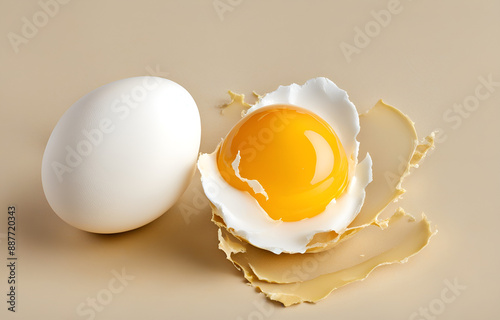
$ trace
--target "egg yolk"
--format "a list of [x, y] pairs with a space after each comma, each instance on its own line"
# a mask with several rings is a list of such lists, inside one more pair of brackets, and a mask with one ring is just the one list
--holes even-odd
[[[346, 154], [336, 134], [329, 124], [313, 113], [305, 109], [289, 105], [273, 105], [259, 109], [243, 118], [229, 133], [224, 140], [217, 154], [217, 163], [219, 171], [227, 183], [240, 190], [249, 192], [272, 219], [290, 222], [313, 217], [321, 213], [332, 200], [342, 194], [348, 183], [348, 163]], [[255, 180], [253, 189], [247, 180]], [[262, 188], [255, 188], [255, 183], [259, 183]], [[236, 160], [239, 154], [239, 165]]]

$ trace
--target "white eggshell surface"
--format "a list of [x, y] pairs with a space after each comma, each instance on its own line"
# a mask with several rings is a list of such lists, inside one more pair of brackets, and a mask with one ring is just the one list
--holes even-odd
[[201, 130], [199, 113], [195, 101], [183, 87], [172, 81], [157, 77], [134, 77], [113, 82], [98, 88], [84, 96], [68, 109], [56, 125], [47, 143], [42, 162], [42, 184], [48, 202], [57, 215], [74, 227], [95, 233], [116, 233], [138, 228], [159, 217], [173, 205], [187, 187], [193, 175], [200, 144]]

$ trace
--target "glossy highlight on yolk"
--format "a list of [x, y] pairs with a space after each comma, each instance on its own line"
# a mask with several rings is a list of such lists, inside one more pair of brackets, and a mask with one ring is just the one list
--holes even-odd
[[[321, 213], [332, 200], [342, 194], [348, 183], [348, 163], [346, 154], [340, 141], [331, 126], [317, 115], [305, 109], [289, 105], [273, 105], [259, 109], [248, 115], [233, 127], [224, 140], [217, 154], [217, 165], [222, 176], [231, 186], [251, 194], [272, 219], [290, 222], [313, 217]], [[265, 192], [255, 191], [246, 180], [253, 180], [258, 182]], [[233, 168], [238, 155], [240, 156], [238, 169], [239, 175]]]

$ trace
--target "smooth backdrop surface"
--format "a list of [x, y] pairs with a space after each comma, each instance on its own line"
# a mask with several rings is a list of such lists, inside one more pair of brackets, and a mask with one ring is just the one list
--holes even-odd
[[[498, 147], [500, 108], [500, 1], [368, 1], [364, 2], [207, 0], [203, 1], [68, 1], [64, 4], [52, 0], [30, 1], [0, 0], [0, 262], [0, 319], [427, 319], [497, 319], [500, 260], [498, 253], [499, 233], [500, 152]], [[51, 131], [65, 110], [84, 94], [104, 84], [121, 78], [151, 74], [162, 76], [180, 83], [192, 94], [200, 109], [202, 124], [202, 152], [210, 152], [240, 116], [236, 107], [221, 115], [217, 106], [227, 101], [227, 89], [250, 95], [253, 90], [261, 94], [292, 83], [303, 83], [310, 78], [325, 75], [347, 91], [360, 112], [366, 110], [381, 98], [412, 117], [421, 136], [439, 128], [437, 148], [404, 183], [408, 192], [398, 204], [417, 216], [424, 211], [440, 230], [429, 246], [406, 264], [380, 267], [366, 280], [342, 288], [317, 305], [302, 305], [284, 309], [251, 289], [217, 247], [216, 228], [210, 223], [210, 209], [202, 194], [198, 175], [177, 205], [153, 223], [135, 231], [108, 236], [85, 233], [66, 224], [55, 215], [45, 200], [40, 181], [41, 158]], [[17, 312], [7, 312], [7, 206], [17, 206]], [[452, 282], [456, 290], [447, 290]]]

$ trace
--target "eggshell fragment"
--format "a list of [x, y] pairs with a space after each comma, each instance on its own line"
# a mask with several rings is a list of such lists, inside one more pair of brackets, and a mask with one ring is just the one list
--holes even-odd
[[[220, 106], [221, 110], [221, 114], [223, 114], [225, 109], [230, 106], [234, 104], [238, 104], [247, 109], [252, 107], [252, 105], [246, 102], [245, 99], [245, 95], [236, 93], [228, 89], [228, 93], [231, 99], [230, 102], [224, 104]], [[259, 100], [263, 97], [256, 92], [252, 92], [253, 96], [258, 100]], [[242, 113], [244, 112], [243, 110]]]
[[242, 181], [247, 183], [253, 190], [256, 194], [258, 193], [264, 195], [267, 200], [268, 196], [265, 190], [259, 182], [258, 180], [250, 180], [245, 178], [240, 175], [239, 167], [241, 159], [240, 151], [238, 151], [237, 155], [233, 163], [232, 162], [232, 167], [235, 172], [235, 175]]
[[245, 277], [250, 283], [272, 300], [278, 301], [287, 306], [303, 302], [317, 302], [328, 296], [332, 291], [352, 282], [365, 279], [377, 266], [395, 263], [402, 263], [425, 247], [434, 233], [431, 229], [429, 222], [425, 216], [418, 222], [400, 208], [390, 219], [386, 220], [387, 227], [383, 229], [376, 225], [372, 225], [362, 230], [354, 237], [327, 251], [313, 254], [297, 254], [275, 255], [239, 241], [224, 230], [219, 229], [219, 248], [225, 252], [227, 257], [243, 272]]

